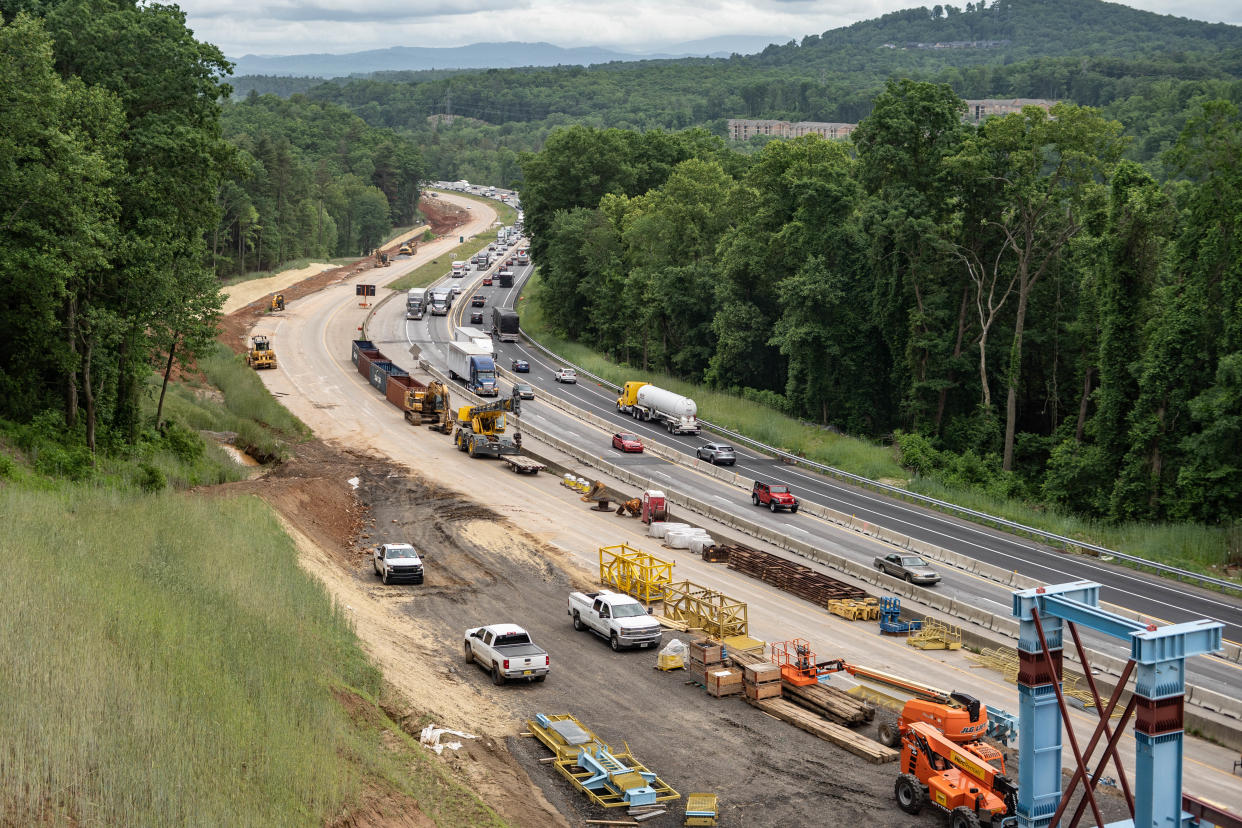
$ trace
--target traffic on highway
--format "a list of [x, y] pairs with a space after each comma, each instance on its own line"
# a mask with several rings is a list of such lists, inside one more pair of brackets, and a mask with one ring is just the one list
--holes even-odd
[[[1242, 607], [1228, 597], [1083, 556], [1070, 555], [1023, 539], [861, 489], [737, 446], [701, 432], [695, 416], [636, 416], [642, 390], [667, 393], [638, 379], [619, 390], [589, 378], [526, 341], [504, 341], [492, 335], [492, 351], [497, 367], [510, 370], [522, 385], [521, 396], [536, 402], [524, 408], [523, 418], [541, 423], [598, 453], [623, 455], [617, 462], [645, 464], [652, 476], [724, 503], [757, 505], [758, 493], [743, 493], [681, 466], [636, 450], [636, 446], [660, 445], [688, 463], [700, 459], [727, 464], [740, 475], [762, 483], [786, 487], [789, 496], [837, 510], [930, 544], [1050, 583], [1086, 579], [1103, 584], [1102, 599], [1154, 620], [1172, 623], [1205, 617], [1225, 624], [1226, 639], [1242, 641]], [[407, 319], [396, 311], [378, 316], [373, 324], [390, 338], [407, 344], [413, 353], [439, 367], [447, 366], [453, 340], [461, 337], [461, 327], [474, 327], [490, 335], [494, 309], [515, 309], [524, 284], [534, 272], [519, 222], [512, 230], [502, 227], [484, 265], [477, 260], [458, 275], [449, 275], [431, 288], [455, 287], [472, 301], [457, 300], [444, 318]], [[1008, 615], [1008, 592], [969, 574], [950, 571], [939, 587], [1002, 615]], [[785, 505], [764, 519], [798, 539], [841, 545], [841, 534]], [[539, 398], [551, 395], [615, 424], [613, 431], [602, 433], [555, 408], [537, 405]], [[1225, 666], [1211, 683], [1230, 687], [1237, 680], [1237, 670]], [[856, 545], [850, 556], [869, 563], [874, 558], [873, 545]], [[512, 385], [501, 370], [496, 393], [512, 394]], [[493, 196], [520, 208], [516, 194], [497, 191]], [[495, 275], [503, 270], [511, 270], [511, 286], [501, 286]], [[627, 435], [630, 450], [618, 450], [617, 433]], [[713, 460], [721, 447], [733, 450], [731, 456]], [[1211, 660], [1197, 660], [1196, 670], [1210, 669]], [[470, 322], [472, 312], [481, 312], [483, 324]]]

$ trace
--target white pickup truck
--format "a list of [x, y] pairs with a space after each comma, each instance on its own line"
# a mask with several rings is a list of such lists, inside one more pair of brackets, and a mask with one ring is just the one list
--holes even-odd
[[574, 629], [580, 631], [587, 629], [608, 640], [614, 652], [623, 648], [656, 646], [661, 642], [662, 632], [660, 625], [640, 602], [628, 595], [604, 590], [599, 592], [573, 592], [569, 595], [568, 612], [573, 620]]
[[373, 565], [376, 574], [385, 585], [397, 581], [407, 581], [417, 584], [423, 583], [424, 577], [423, 564], [417, 552], [411, 545], [402, 543], [387, 543], [374, 548]]
[[528, 633], [521, 627], [511, 624], [495, 624], [466, 630], [464, 641], [464, 654], [467, 662], [476, 662], [489, 671], [495, 684], [502, 685], [509, 679], [525, 679], [529, 681], [543, 682], [550, 669], [550, 658], [544, 650], [533, 643]]

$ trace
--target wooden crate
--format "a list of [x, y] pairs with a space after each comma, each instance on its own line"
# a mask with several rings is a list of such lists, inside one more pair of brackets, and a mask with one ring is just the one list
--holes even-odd
[[750, 684], [779, 683], [781, 679], [780, 667], [774, 663], [766, 662], [767, 663], [749, 664], [745, 665], [743, 672], [744, 681]]
[[742, 692], [742, 674], [734, 670], [714, 670], [708, 669], [705, 686], [709, 694], [716, 697], [738, 694]]
[[705, 664], [717, 664], [722, 662], [723, 656], [723, 646], [718, 642], [709, 639], [701, 642], [693, 641], [688, 645], [690, 659]]
[[744, 694], [747, 699], [758, 700], [776, 698], [782, 698], [782, 684], [778, 681], [761, 684], [757, 684], [744, 683], [743, 688]]

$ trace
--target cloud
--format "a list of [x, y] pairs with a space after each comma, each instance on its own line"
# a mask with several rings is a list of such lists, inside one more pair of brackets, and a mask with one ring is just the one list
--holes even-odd
[[[658, 51], [665, 45], [727, 35], [770, 36], [780, 41], [818, 33], [903, 8], [931, 4], [924, 0], [624, 0], [421, 0], [402, 2], [395, 0], [312, 0], [308, 4], [289, 0], [184, 0], [181, 5], [196, 36], [221, 47], [227, 55], [262, 54], [344, 53], [401, 45], [430, 47], [501, 41], [548, 42], [567, 47], [595, 46], [634, 51]], [[1137, 8], [1213, 21], [1242, 23], [1242, 5], [1233, 0], [1126, 0]]]

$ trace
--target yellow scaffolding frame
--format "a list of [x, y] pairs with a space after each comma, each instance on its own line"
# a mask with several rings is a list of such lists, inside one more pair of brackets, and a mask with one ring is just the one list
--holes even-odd
[[675, 564], [623, 544], [599, 548], [600, 580], [602, 584], [616, 589], [648, 604], [664, 599], [666, 586], [672, 582], [671, 572]]
[[684, 624], [691, 629], [701, 629], [712, 638], [721, 639], [737, 636], [748, 636], [747, 604], [705, 587], [687, 581], [665, 584], [663, 601], [665, 617]]

